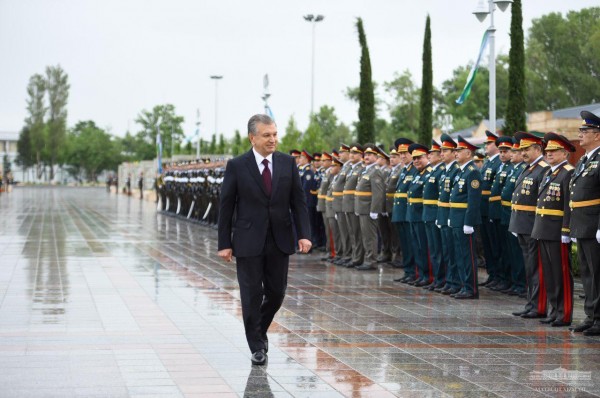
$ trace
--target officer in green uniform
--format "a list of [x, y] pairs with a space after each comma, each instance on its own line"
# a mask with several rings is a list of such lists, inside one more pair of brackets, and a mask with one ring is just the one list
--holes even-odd
[[517, 235], [520, 247], [523, 253], [527, 287], [527, 303], [522, 311], [513, 312], [513, 315], [525, 318], [544, 318], [546, 314], [547, 299], [543, 271], [539, 257], [539, 242], [531, 236], [535, 215], [539, 187], [545, 173], [549, 166], [543, 159], [542, 148], [543, 143], [541, 138], [526, 132], [516, 132], [515, 139], [519, 140], [524, 160], [529, 166], [519, 177], [515, 185], [515, 190], [512, 197], [511, 216], [509, 227], [510, 232]]
[[416, 280], [408, 283], [419, 287], [426, 286], [432, 283], [433, 279], [433, 271], [431, 267], [427, 237], [423, 220], [423, 187], [426, 180], [426, 176], [431, 170], [427, 156], [428, 150], [426, 146], [416, 143], [410, 145], [408, 150], [412, 157], [413, 163], [417, 171], [407, 190], [407, 199], [408, 205], [406, 218], [410, 225], [411, 243], [417, 269]]
[[364, 166], [361, 170], [355, 190], [354, 198], [355, 202], [354, 208], [359, 218], [361, 242], [364, 249], [364, 262], [356, 267], [357, 270], [375, 270], [376, 266], [378, 249], [378, 242], [377, 219], [383, 211], [385, 192], [383, 178], [382, 174], [376, 163], [379, 154], [379, 150], [375, 144], [367, 143], [364, 147], [363, 160]]
[[389, 235], [390, 258], [387, 259], [385, 251], [377, 262], [391, 261], [391, 263], [395, 268], [399, 268], [403, 265], [400, 260], [400, 249], [399, 238], [397, 229], [392, 223], [391, 218], [393, 210], [394, 196], [398, 182], [400, 172], [402, 168], [400, 160], [400, 156], [397, 151], [395, 146], [390, 147], [390, 164], [391, 168], [384, 182], [386, 187], [385, 211], [382, 215], [382, 222], [388, 223]]
[[359, 217], [355, 207], [355, 191], [358, 180], [363, 167], [362, 159], [363, 153], [363, 148], [359, 143], [355, 143], [350, 146], [350, 161], [352, 166], [346, 177], [343, 193], [343, 200], [342, 204], [348, 226], [352, 251], [352, 261], [344, 266], [348, 268], [352, 268], [363, 264], [365, 251], [362, 242]]
[[585, 294], [584, 310], [586, 315], [586, 320], [572, 329], [576, 332], [581, 332], [585, 335], [594, 336], [600, 335], [600, 166], [600, 115], [587, 111], [581, 111], [583, 122], [579, 132], [580, 144], [587, 152], [577, 164], [571, 182], [571, 207], [570, 235], [576, 242], [582, 282]]
[[494, 228], [494, 234], [496, 241], [494, 245], [499, 247], [498, 253], [496, 274], [498, 283], [491, 283], [486, 286], [492, 290], [508, 293], [511, 287], [510, 268], [510, 259], [507, 236], [507, 229], [501, 223], [502, 206], [501, 203], [501, 193], [506, 181], [511, 168], [511, 153], [513, 141], [512, 137], [503, 136], [494, 141], [498, 149], [498, 158], [501, 162], [496, 171], [494, 179], [491, 186], [489, 200], [488, 217]]
[[336, 214], [333, 208], [334, 199], [333, 192], [333, 187], [340, 172], [343, 163], [337, 158], [332, 156], [331, 165], [328, 169], [328, 178], [329, 182], [326, 194], [325, 203], [325, 207], [326, 209], [324, 214], [326, 218], [326, 228], [328, 227], [333, 246], [334, 257], [328, 261], [333, 263], [334, 262], [340, 260], [340, 251], [342, 247], [341, 239], [337, 221], [335, 218]]
[[459, 135], [457, 149], [457, 159], [460, 169], [455, 176], [450, 198], [449, 225], [452, 229], [457, 266], [462, 286], [460, 291], [450, 296], [456, 299], [479, 299], [477, 266], [475, 259], [473, 234], [476, 226], [481, 223], [480, 207], [481, 203], [481, 174], [473, 162], [473, 156], [477, 147]]
[[438, 210], [439, 188], [440, 179], [445, 170], [445, 166], [442, 161], [441, 152], [441, 147], [436, 141], [432, 140], [428, 155], [431, 170], [425, 176], [425, 181], [423, 187], [423, 218], [429, 251], [429, 256], [433, 274], [432, 276], [433, 280], [429, 285], [425, 286], [428, 290], [441, 289], [445, 283], [445, 273], [446, 265], [443, 261], [442, 254], [441, 231], [436, 224]]
[[539, 322], [546, 324], [550, 324], [554, 327], [571, 325], [573, 309], [573, 279], [571, 271], [571, 243], [569, 233], [570, 212], [569, 203], [569, 184], [574, 168], [568, 161], [569, 152], [575, 152], [575, 147], [569, 140], [562, 136], [554, 133], [548, 133], [544, 136], [546, 159], [551, 168], [546, 171], [539, 189], [534, 225], [531, 236], [539, 241], [540, 254], [550, 311], [547, 318]]
[[349, 226], [347, 222], [343, 207], [343, 192], [347, 176], [351, 172], [352, 164], [349, 159], [350, 155], [349, 153], [350, 147], [345, 144], [341, 144], [339, 151], [340, 160], [343, 164], [341, 171], [333, 183], [333, 210], [335, 213], [335, 218], [337, 222], [340, 235], [340, 246], [336, 255], [338, 258], [333, 264], [346, 266], [352, 262], [352, 248], [350, 238], [350, 233]]
[[523, 253], [519, 245], [517, 237], [508, 231], [511, 216], [512, 196], [515, 189], [516, 182], [522, 172], [527, 168], [527, 164], [523, 160], [519, 142], [513, 138], [513, 143], [511, 151], [511, 167], [508, 172], [507, 179], [501, 192], [501, 215], [500, 222], [502, 227], [504, 238], [507, 244], [510, 264], [510, 276], [511, 286], [507, 294], [524, 298], [526, 297], [525, 282], [525, 273]]
[[416, 279], [416, 268], [414, 254], [411, 245], [410, 226], [407, 220], [407, 206], [408, 208], [407, 194], [408, 188], [417, 172], [416, 168], [412, 163], [412, 158], [408, 149], [413, 142], [406, 138], [400, 138], [395, 141], [396, 149], [400, 156], [403, 166], [400, 172], [398, 183], [394, 197], [394, 203], [392, 213], [392, 223], [397, 227], [402, 254], [402, 259], [404, 271], [404, 276], [393, 281], [405, 283], [414, 282]]
[[317, 211], [322, 219], [323, 227], [323, 231], [325, 235], [325, 249], [327, 256], [321, 259], [323, 261], [327, 261], [333, 259], [331, 243], [330, 229], [328, 225], [328, 221], [326, 215], [326, 202], [327, 192], [333, 178], [329, 172], [332, 162], [332, 156], [327, 152], [323, 152], [320, 157], [321, 161], [321, 168], [320, 172], [321, 176], [321, 182], [318, 191], [317, 200]]
[[441, 139], [441, 154], [445, 169], [440, 177], [439, 182], [438, 215], [437, 213], [436, 226], [440, 229], [442, 250], [442, 264], [446, 265], [445, 282], [443, 287], [434, 290], [443, 294], [448, 295], [458, 293], [462, 285], [461, 284], [458, 272], [454, 247], [454, 239], [452, 235], [452, 229], [448, 225], [448, 220], [450, 208], [450, 196], [455, 176], [460, 169], [456, 160], [456, 152], [457, 143], [447, 134], [442, 134]]

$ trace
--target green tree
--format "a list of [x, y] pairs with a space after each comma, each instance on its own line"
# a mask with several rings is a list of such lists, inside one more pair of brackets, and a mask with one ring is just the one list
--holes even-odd
[[47, 160], [50, 170], [50, 180], [54, 180], [54, 166], [62, 162], [64, 154], [63, 147], [65, 143], [66, 137], [67, 104], [70, 86], [68, 82], [68, 76], [58, 64], [56, 67], [48, 66], [46, 69], [46, 88], [48, 96], [48, 118], [47, 127], [48, 131], [47, 138]]
[[235, 129], [234, 137], [232, 141], [232, 149], [231, 153], [235, 156], [237, 156], [247, 151], [248, 151], [250, 146], [247, 138], [246, 137], [242, 138], [239, 129]]
[[433, 87], [432, 64], [432, 54], [431, 39], [430, 18], [428, 14], [426, 21], [422, 60], [422, 80], [420, 102], [419, 142], [425, 145], [429, 145], [432, 135], [433, 121], [432, 123], [433, 105]]
[[362, 143], [370, 142], [374, 141], [375, 135], [374, 123], [375, 117], [375, 106], [374, 85], [373, 87], [369, 50], [367, 44], [366, 36], [364, 31], [362, 19], [357, 17], [356, 25], [358, 32], [361, 49], [360, 67], [360, 82], [358, 119], [357, 130], [357, 139]]
[[31, 166], [36, 165], [36, 173], [38, 180], [42, 175], [43, 165], [47, 144], [47, 131], [45, 117], [48, 110], [45, 97], [46, 91], [46, 81], [42, 75], [38, 74], [34, 74], [30, 79], [27, 88], [27, 116], [25, 120], [25, 128], [22, 130], [19, 141], [19, 153], [23, 153], [20, 160], [28, 164], [26, 158], [31, 157], [32, 162]]
[[416, 133], [418, 129], [420, 113], [419, 111], [420, 97], [420, 89], [415, 85], [410, 71], [406, 70], [401, 74], [396, 73], [392, 81], [384, 83], [385, 91], [391, 96], [391, 100], [388, 104], [391, 119], [389, 128], [391, 128], [387, 136], [393, 136], [397, 138], [409, 134], [416, 138]]
[[212, 134], [210, 144], [208, 148], [208, 153], [211, 154], [216, 154], [217, 149], [217, 145], [216, 134]]
[[329, 151], [333, 148], [339, 148], [340, 143], [346, 143], [348, 144], [353, 141], [351, 133], [348, 127], [343, 124], [338, 123], [338, 119], [335, 113], [334, 107], [324, 105], [319, 110], [319, 112], [314, 115], [314, 120], [319, 126], [322, 133], [322, 137], [324, 142], [324, 146], [321, 150]]
[[300, 142], [302, 134], [298, 128], [293, 114], [288, 121], [285, 131], [285, 135], [282, 137], [278, 146], [278, 150], [286, 153], [293, 149], [299, 149]]
[[527, 111], [550, 110], [598, 102], [600, 101], [600, 46], [600, 6], [570, 12], [564, 17], [559, 13], [550, 13], [532, 21], [529, 31], [526, 51]]
[[514, 0], [512, 4], [511, 13], [511, 47], [509, 53], [509, 78], [508, 97], [506, 115], [503, 131], [505, 135], [512, 135], [517, 131], [527, 131], [526, 121], [525, 68], [524, 39], [522, 24], [522, 7], [521, 0]]
[[19, 135], [19, 138], [17, 142], [17, 150], [18, 154], [15, 161], [22, 169], [26, 170], [32, 167], [36, 164], [36, 159], [31, 142], [31, 132], [30, 127], [26, 126], [22, 128], [22, 129]]
[[328, 146], [323, 138], [323, 131], [316, 118], [314, 114], [311, 116], [311, 120], [307, 129], [305, 133], [303, 134], [301, 144], [299, 149], [305, 149], [311, 153], [324, 151], [322, 150]]
[[226, 152], [226, 145], [224, 137], [225, 136], [221, 133], [219, 136], [219, 140], [216, 152], [218, 154], [225, 154]]
[[156, 144], [157, 126], [158, 124], [161, 135], [161, 139], [163, 144], [163, 158], [167, 157], [171, 157], [171, 142], [180, 142], [184, 137], [182, 125], [184, 121], [184, 117], [176, 114], [174, 105], [169, 104], [153, 106], [152, 111], [142, 110], [134, 121], [141, 126], [141, 130], [137, 134], [138, 147], [136, 151], [137, 160], [147, 160], [155, 158], [157, 154]]

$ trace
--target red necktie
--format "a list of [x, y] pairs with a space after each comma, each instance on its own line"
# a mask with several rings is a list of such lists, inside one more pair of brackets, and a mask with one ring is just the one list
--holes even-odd
[[266, 158], [261, 162], [264, 166], [264, 168], [262, 174], [263, 181], [268, 195], [270, 196], [272, 187], [271, 182], [271, 173], [268, 166], [269, 162]]

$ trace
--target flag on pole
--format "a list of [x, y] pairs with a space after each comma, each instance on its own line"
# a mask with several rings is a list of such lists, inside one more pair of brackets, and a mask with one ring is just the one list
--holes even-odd
[[158, 174], [162, 174], [162, 143], [160, 131], [157, 127], [156, 143], [157, 147], [157, 154], [158, 164], [157, 171], [158, 169]]
[[463, 104], [469, 95], [476, 76], [480, 61], [487, 46], [489, 36], [489, 32], [490, 31], [486, 30], [483, 37], [480, 47], [479, 53], [477, 59], [470, 72], [468, 76], [467, 81], [463, 90], [460, 96], [456, 101], [457, 104]]

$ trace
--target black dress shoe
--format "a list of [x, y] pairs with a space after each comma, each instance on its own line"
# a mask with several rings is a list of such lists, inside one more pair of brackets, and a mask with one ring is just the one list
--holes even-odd
[[436, 289], [435, 288], [435, 284], [433, 281], [432, 283], [429, 283], [421, 288], [425, 289], [430, 290]]
[[423, 287], [429, 285], [429, 281], [427, 280], [420, 280], [422, 281], [417, 281], [414, 285], [414, 286], [419, 287]]
[[543, 318], [547, 315], [545, 314], [540, 314], [534, 311], [531, 311], [521, 315], [521, 317], [527, 319], [532, 319]]
[[392, 280], [395, 282], [403, 282], [403, 281], [405, 277], [399, 277], [401, 278], [396, 278]]
[[491, 287], [492, 290], [497, 291], [501, 291], [510, 289], [510, 284], [506, 282], [501, 282]]
[[390, 261], [392, 259], [388, 257], [385, 258], [377, 259], [376, 262], [379, 263], [386, 263]]
[[494, 281], [493, 280], [493, 279], [488, 277], [488, 279], [482, 283], [479, 284], [479, 286], [485, 286]]
[[577, 296], [581, 299], [585, 299], [586, 297], [586, 295], [584, 294], [580, 294]]
[[570, 326], [571, 324], [571, 322], [567, 322], [560, 320], [556, 320], [550, 325], [553, 327], [557, 327]]
[[402, 283], [409, 284], [414, 284], [416, 282], [416, 278], [415, 278], [411, 276], [407, 278], [402, 281]]
[[518, 294], [518, 297], [521, 298], [527, 298], [527, 293], [525, 292]]
[[458, 299], [478, 299], [480, 295], [476, 294], [464, 292], [462, 292], [454, 295], [453, 294], [453, 298]]
[[581, 332], [585, 331], [593, 326], [593, 323], [588, 322], [584, 322], [584, 323], [579, 324], [569, 328], [569, 330], [573, 331], [574, 332]]
[[251, 361], [253, 365], [263, 365], [266, 363], [267, 357], [266, 350], [264, 349], [259, 349], [259, 350], [253, 353], [251, 359]]
[[583, 335], [586, 336], [600, 336], [600, 323], [595, 323], [593, 326], [584, 331], [583, 330]]
[[495, 287], [496, 286], [501, 283], [499, 280], [494, 280], [489, 283], [485, 285], [485, 287], [491, 289]]
[[541, 319], [539, 322], [543, 324], [551, 324], [555, 322], [557, 320], [554, 318], [547, 318], [545, 319]]
[[512, 315], [515, 316], [520, 316], [525, 314], [529, 312], [529, 310], [521, 310], [523, 311], [518, 311], [512, 312]]
[[372, 270], [376, 270], [377, 268], [369, 264], [365, 263], [358, 266], [356, 266], [356, 269], [361, 271]]
[[459, 289], [455, 288], [449, 288], [451, 289], [443, 290], [441, 293], [444, 295], [450, 295], [451, 297], [459, 292]]
[[349, 268], [354, 268], [354, 267], [362, 265], [362, 263], [358, 262], [350, 262], [344, 265], [346, 266], [344, 267]]

